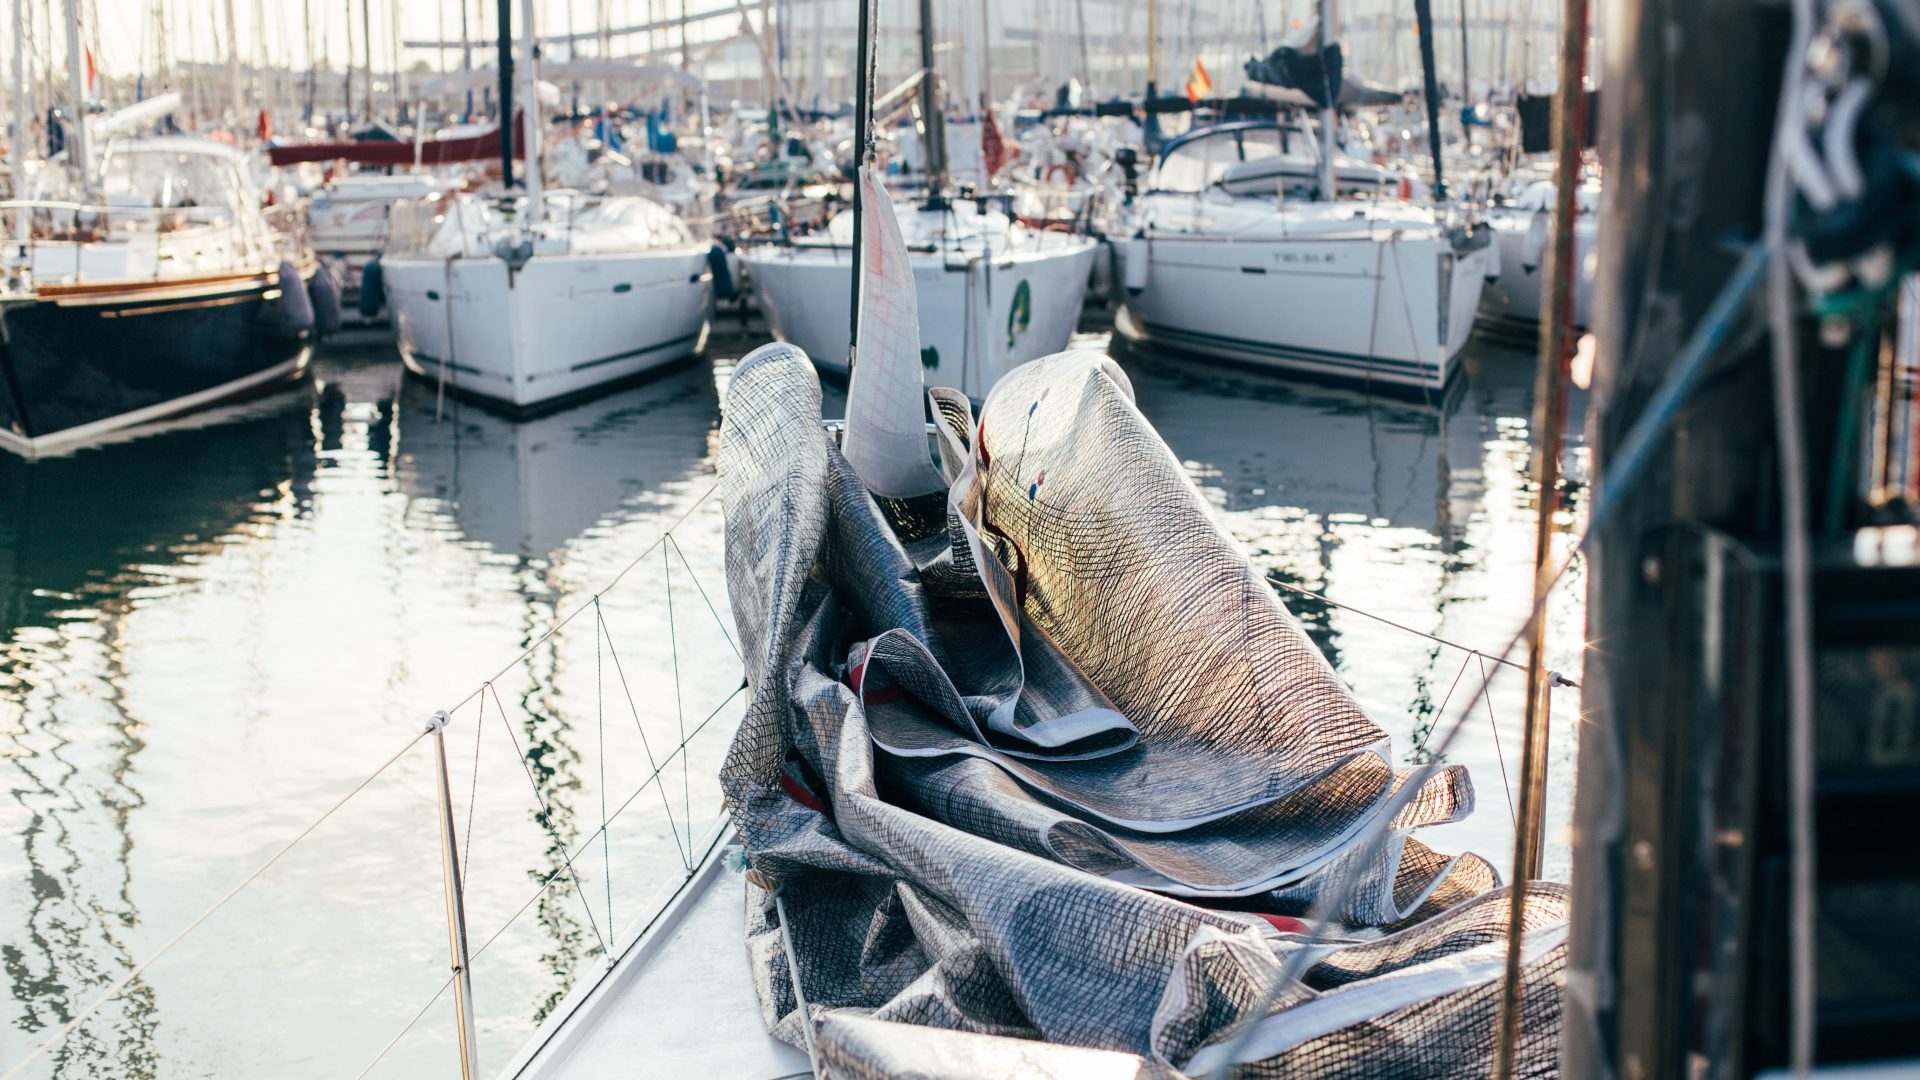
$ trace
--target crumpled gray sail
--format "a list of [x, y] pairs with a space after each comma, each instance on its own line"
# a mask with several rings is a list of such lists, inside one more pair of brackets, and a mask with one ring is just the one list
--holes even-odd
[[[834, 1075], [976, 1075], [1027, 1070], [1048, 1051], [1023, 1039], [1136, 1056], [1142, 1076], [1238, 1062], [1244, 1074], [1374, 1075], [1485, 1070], [1490, 1060], [1508, 898], [1484, 859], [1440, 854], [1411, 833], [1472, 811], [1472, 787], [1460, 769], [1439, 769], [1370, 843], [1399, 783], [1387, 740], [1236, 545], [1213, 525], [1205, 501], [1138, 410], [1120, 369], [1098, 354], [1060, 354], [1010, 372], [974, 418], [963, 396], [934, 392], [944, 505], [874, 497], [821, 426], [817, 377], [799, 349], [775, 344], [746, 358], [732, 377], [719, 444], [729, 591], [747, 654], [750, 701], [721, 777], [753, 871], [748, 933], [769, 1028], [798, 1046], [803, 1040], [784, 940], [767, 889], [779, 890], [820, 1057]], [[1552, 1072], [1556, 1059], [1563, 890], [1539, 885], [1530, 891], [1522, 1072]], [[1332, 894], [1344, 901], [1316, 939], [1301, 919]], [[909, 1024], [950, 1030], [953, 1038], [921, 1039]]]

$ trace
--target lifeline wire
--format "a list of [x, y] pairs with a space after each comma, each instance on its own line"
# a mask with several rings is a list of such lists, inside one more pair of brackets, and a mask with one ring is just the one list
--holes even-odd
[[[583, 612], [593, 605], [589, 602], [576, 608], [551, 626], [517, 655], [467, 696], [445, 711], [452, 715], [479, 696], [483, 690], [533, 653], [537, 647]], [[687, 520], [719, 487], [718, 480], [711, 484], [651, 543], [642, 550], [603, 587], [596, 596], [610, 591], [645, 558]]]
[[596, 938], [604, 952], [608, 947], [607, 939], [601, 932], [575, 868], [574, 863], [556, 829], [550, 807], [540, 789], [529, 759], [520, 747], [518, 738], [508, 718], [504, 703], [500, 701], [496, 690], [494, 695], [503, 726], [510, 736], [518, 758], [528, 779], [539, 810], [539, 821], [562, 855], [565, 868], [573, 878], [573, 882]]

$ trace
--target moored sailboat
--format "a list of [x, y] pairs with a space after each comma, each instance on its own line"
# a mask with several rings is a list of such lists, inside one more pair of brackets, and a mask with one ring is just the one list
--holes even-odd
[[[594, 196], [567, 190], [543, 191], [539, 122], [527, 122], [524, 186], [514, 185], [513, 131], [504, 125], [499, 135], [504, 187], [495, 195], [449, 193], [395, 206], [379, 265], [402, 359], [410, 370], [445, 387], [514, 412], [550, 408], [697, 353], [704, 347], [709, 303], [709, 244], [696, 239], [688, 225], [664, 206], [642, 196]], [[532, 4], [525, 10], [529, 117], [538, 115]], [[513, 71], [506, 65], [499, 74], [503, 116], [512, 116]], [[502, 56], [510, 53], [507, 28], [502, 26]]]
[[[921, 357], [930, 385], [948, 387], [979, 401], [1014, 366], [1064, 349], [1078, 322], [1099, 244], [1084, 234], [1030, 228], [990, 205], [993, 200], [960, 198], [949, 191], [943, 109], [933, 62], [931, 5], [920, 3], [922, 74], [918, 76], [921, 115], [928, 120], [920, 151], [926, 164], [926, 193], [918, 200], [901, 193], [890, 200], [906, 245], [921, 314]], [[803, 349], [824, 372], [845, 377], [852, 333], [845, 313], [853, 296], [852, 250], [858, 244], [855, 212], [841, 212], [823, 230], [774, 243], [743, 247], [739, 254], [776, 336]]]
[[1128, 298], [1115, 323], [1122, 335], [1214, 357], [1301, 373], [1421, 391], [1438, 391], [1450, 380], [1495, 259], [1486, 231], [1450, 226], [1431, 210], [1399, 201], [1291, 200], [1279, 195], [1231, 194], [1226, 184], [1244, 164], [1258, 165], [1282, 133], [1272, 123], [1248, 122], [1202, 129], [1168, 143], [1135, 210], [1130, 238], [1119, 243]]
[[[1469, 334], [1485, 281], [1498, 273], [1498, 255], [1485, 228], [1402, 198], [1342, 199], [1335, 138], [1343, 82], [1341, 52], [1323, 12], [1316, 51], [1293, 58], [1289, 85], [1320, 107], [1319, 183], [1306, 197], [1288, 187], [1287, 163], [1300, 157], [1286, 127], [1267, 121], [1228, 123], [1189, 132], [1164, 146], [1121, 245], [1128, 299], [1115, 327], [1131, 340], [1151, 341], [1208, 356], [1301, 374], [1417, 393], [1436, 393], [1449, 383]], [[1430, 124], [1437, 200], [1444, 197], [1435, 124]], [[1430, 117], [1438, 106], [1429, 47], [1426, 67]]]
[[36, 178], [41, 197], [0, 203], [12, 230], [9, 274], [0, 301], [5, 332], [0, 361], [0, 447], [31, 455], [69, 449], [110, 433], [253, 393], [299, 375], [310, 357], [315, 317], [306, 286], [315, 265], [270, 226], [238, 153], [211, 141], [167, 136], [124, 144], [98, 169], [87, 159], [85, 139], [76, 139], [72, 159], [44, 166]]

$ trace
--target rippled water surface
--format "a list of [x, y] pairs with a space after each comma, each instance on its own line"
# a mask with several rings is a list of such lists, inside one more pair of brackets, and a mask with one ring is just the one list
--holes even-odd
[[[442, 894], [433, 739], [420, 736], [435, 709], [453, 710], [445, 742], [457, 829], [463, 838], [484, 1073], [498, 1069], [607, 942], [628, 936], [719, 814], [714, 776], [740, 706], [740, 671], [725, 594], [712, 451], [730, 360], [757, 342], [745, 337], [716, 344], [712, 360], [522, 425], [435, 395], [375, 345], [324, 351], [311, 384], [199, 424], [33, 464], [0, 454], [0, 721], [6, 782], [0, 812], [0, 961], [8, 986], [0, 1070], [33, 1050], [370, 776], [375, 777], [226, 905], [55, 1045], [28, 1075], [330, 1077], [456, 1075]], [[1460, 713], [1482, 671], [1470, 649], [1498, 651], [1525, 616], [1534, 539], [1529, 467], [1531, 360], [1479, 342], [1446, 402], [1413, 404], [1123, 351], [1138, 401], [1211, 502], [1412, 762]], [[1500, 755], [1517, 771], [1522, 679], [1509, 670], [1462, 728], [1451, 756], [1472, 766], [1481, 809], [1470, 821], [1432, 832], [1437, 846], [1478, 849], [1504, 864], [1512, 837]], [[1548, 608], [1553, 666], [1578, 672], [1579, 568]], [[1551, 822], [1568, 813], [1576, 690], [1555, 698]], [[1558, 828], [1548, 869], [1565, 874]]]

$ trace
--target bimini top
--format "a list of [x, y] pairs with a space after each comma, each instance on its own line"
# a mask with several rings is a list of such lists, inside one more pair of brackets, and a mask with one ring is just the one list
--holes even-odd
[[1270, 158], [1295, 158], [1304, 166], [1318, 161], [1318, 145], [1300, 128], [1270, 120], [1250, 120], [1211, 125], [1179, 135], [1164, 146], [1154, 170], [1151, 190], [1180, 193], [1198, 193], [1216, 184], [1232, 169], [1246, 162]]

